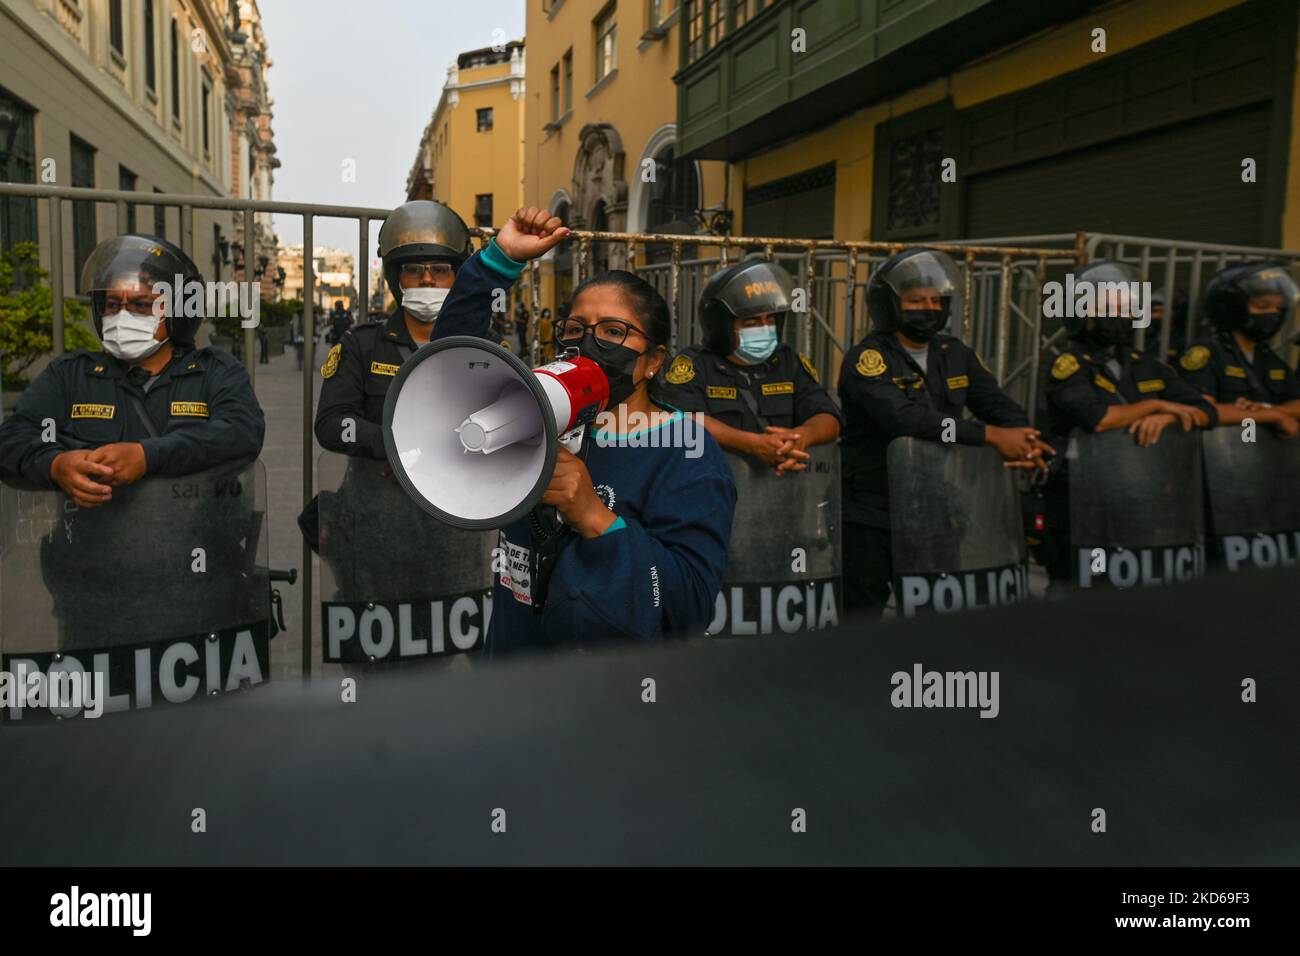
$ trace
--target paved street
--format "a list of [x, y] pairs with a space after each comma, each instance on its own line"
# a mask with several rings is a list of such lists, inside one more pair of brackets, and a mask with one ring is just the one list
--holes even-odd
[[[266, 496], [269, 519], [269, 555], [271, 567], [278, 569], [298, 568], [299, 582], [292, 586], [282, 583], [278, 586], [284, 601], [284, 614], [288, 630], [272, 641], [272, 661], [274, 680], [301, 674], [301, 657], [303, 582], [303, 538], [295, 520], [302, 509], [302, 458], [303, 424], [302, 373], [298, 369], [294, 350], [290, 346], [282, 355], [272, 357], [269, 363], [255, 367], [255, 391], [266, 415], [267, 429], [261, 459], [266, 475]], [[311, 377], [315, 394], [319, 393], [321, 378], [317, 370], [324, 357], [323, 343], [318, 343]], [[316, 646], [319, 649], [318, 597], [311, 602]], [[320, 448], [313, 438], [313, 461], [319, 457]], [[313, 658], [319, 662], [318, 649]], [[312, 563], [318, 569], [318, 559]]]

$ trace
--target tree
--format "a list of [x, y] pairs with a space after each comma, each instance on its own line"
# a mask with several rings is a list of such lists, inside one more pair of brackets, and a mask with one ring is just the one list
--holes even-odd
[[[18, 243], [0, 255], [0, 370], [3, 374], [3, 386], [8, 389], [21, 389], [27, 386], [26, 370], [39, 359], [51, 352], [53, 342], [52, 291], [49, 285], [43, 283], [49, 273], [40, 267], [38, 247], [33, 243]], [[85, 306], [74, 300], [64, 300], [64, 351], [85, 348], [98, 350], [98, 339], [84, 324], [88, 316]]]

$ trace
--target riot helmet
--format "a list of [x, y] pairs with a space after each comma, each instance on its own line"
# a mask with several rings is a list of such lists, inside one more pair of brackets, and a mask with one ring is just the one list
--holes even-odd
[[[141, 234], [127, 234], [108, 239], [98, 244], [84, 264], [81, 275], [81, 289], [90, 294], [95, 331], [101, 342], [105, 341], [105, 317], [109, 318], [111, 326], [117, 326], [115, 320], [122, 311], [138, 316], [161, 314], [167, 323], [168, 336], [173, 343], [193, 348], [196, 334], [205, 317], [206, 307], [196, 315], [189, 315], [184, 306], [189, 299], [187, 288], [191, 282], [203, 286], [203, 276], [189, 256], [176, 246], [162, 238]], [[108, 310], [109, 292], [122, 293], [133, 291], [140, 293], [134, 303], [126, 302], [123, 309]], [[161, 295], [166, 300], [157, 313], [149, 303]], [[166, 288], [155, 293], [154, 286], [161, 282]], [[201, 300], [206, 304], [206, 290]]]
[[946, 328], [961, 309], [962, 301], [961, 285], [955, 263], [943, 252], [927, 248], [917, 248], [898, 253], [883, 262], [872, 274], [867, 291], [868, 308], [873, 329], [889, 333], [900, 331], [910, 340], [926, 343]]
[[[1217, 332], [1239, 331], [1254, 342], [1266, 342], [1289, 324], [1293, 317], [1300, 292], [1283, 265], [1274, 262], [1235, 265], [1221, 271], [1212, 278], [1205, 292], [1204, 311]], [[1251, 311], [1252, 299], [1256, 305], [1255, 311]]]
[[1096, 260], [1074, 275], [1074, 298], [1065, 304], [1062, 322], [1069, 337], [1088, 341], [1097, 347], [1126, 346], [1131, 343], [1134, 333], [1134, 320], [1139, 317], [1137, 312], [1142, 280], [1136, 266], [1113, 260]]
[[714, 273], [706, 283], [699, 302], [699, 315], [702, 332], [702, 345], [709, 351], [722, 356], [730, 355], [736, 348], [733, 333], [733, 321], [771, 314], [775, 315], [777, 339], [781, 340], [784, 330], [785, 315], [790, 306], [795, 281], [786, 270], [776, 263], [761, 259], [750, 259]]
[[379, 253], [383, 261], [384, 276], [389, 289], [398, 305], [402, 300], [402, 290], [399, 279], [402, 263], [433, 260], [448, 263], [456, 270], [471, 254], [470, 236], [467, 226], [456, 213], [443, 203], [427, 200], [416, 200], [398, 206], [384, 222], [379, 235]]

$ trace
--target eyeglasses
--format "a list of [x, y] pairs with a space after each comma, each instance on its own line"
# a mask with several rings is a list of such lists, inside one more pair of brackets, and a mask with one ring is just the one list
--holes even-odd
[[155, 302], [160, 296], [151, 292], [110, 292], [102, 293], [104, 297], [103, 310], [105, 314], [113, 314], [124, 309], [133, 315], [152, 315]]
[[579, 344], [588, 330], [592, 331], [596, 345], [601, 348], [611, 349], [622, 345], [629, 333], [634, 333], [648, 339], [647, 335], [625, 321], [614, 319], [603, 319], [590, 326], [576, 319], [570, 318], [560, 323], [556, 332], [556, 340], [562, 344], [575, 346]]
[[453, 267], [446, 263], [402, 263], [400, 273], [402, 278], [421, 280], [426, 273], [436, 281], [443, 281], [452, 279], [454, 275]]

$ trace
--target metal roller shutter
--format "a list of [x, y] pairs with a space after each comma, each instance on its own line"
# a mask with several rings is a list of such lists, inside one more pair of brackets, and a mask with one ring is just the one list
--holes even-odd
[[1261, 234], [1265, 197], [1263, 183], [1242, 183], [1242, 158], [1254, 157], [1261, 166], [1268, 156], [1271, 104], [1266, 102], [1028, 163], [972, 176], [966, 186], [964, 235], [972, 238], [1065, 232], [1078, 230], [1252, 245], [1264, 244]]

